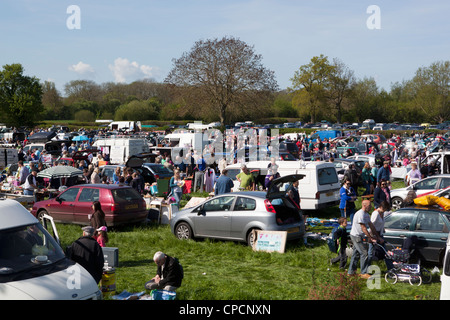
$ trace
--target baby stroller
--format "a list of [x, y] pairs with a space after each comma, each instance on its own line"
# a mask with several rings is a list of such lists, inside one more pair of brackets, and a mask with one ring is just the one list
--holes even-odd
[[390, 259], [393, 263], [393, 268], [387, 271], [385, 277], [386, 283], [395, 284], [399, 281], [408, 281], [412, 285], [419, 286], [423, 283], [431, 283], [432, 275], [430, 271], [420, 266], [420, 263], [414, 264], [409, 263], [409, 260], [414, 250], [414, 242], [411, 238], [407, 238], [404, 242], [402, 249], [396, 248], [391, 244], [386, 244], [392, 247], [392, 250], [387, 251], [383, 246], [376, 244], [379, 250], [383, 250], [385, 255], [385, 259]]

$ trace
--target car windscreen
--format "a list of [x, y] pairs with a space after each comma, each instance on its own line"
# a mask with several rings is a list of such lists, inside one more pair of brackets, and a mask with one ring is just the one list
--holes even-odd
[[319, 185], [331, 184], [338, 183], [338, 178], [335, 167], [327, 167], [325, 168], [319, 168], [317, 172], [318, 172], [318, 179]]
[[135, 189], [131, 188], [117, 188], [119, 189], [115, 189], [111, 190], [114, 200], [118, 202], [125, 201], [133, 201], [140, 200], [143, 198], [142, 197]]
[[65, 258], [64, 252], [54, 239], [44, 228], [40, 223], [33, 224], [4, 230], [0, 230], [0, 282], [4, 282], [11, 275], [24, 272], [34, 272], [39, 270], [40, 268], [47, 267]]

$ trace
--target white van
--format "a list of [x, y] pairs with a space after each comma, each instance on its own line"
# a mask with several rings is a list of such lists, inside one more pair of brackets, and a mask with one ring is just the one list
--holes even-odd
[[448, 237], [447, 240], [446, 250], [443, 265], [443, 271], [440, 278], [441, 282], [440, 300], [450, 300], [450, 237]]
[[11, 199], [0, 200], [0, 300], [97, 300], [102, 299], [102, 294], [97, 284], [91, 275], [80, 265], [66, 258], [65, 254], [57, 242], [48, 232], [37, 219], [18, 202]]
[[[280, 176], [284, 176], [292, 174], [303, 174], [306, 176], [299, 181], [299, 192], [301, 200], [301, 208], [304, 210], [315, 210], [339, 204], [340, 198], [339, 191], [341, 186], [333, 163], [321, 161], [279, 161], [277, 163]], [[269, 161], [251, 161], [246, 163], [247, 168], [251, 171], [258, 170], [259, 172], [257, 180], [263, 184], [268, 170]], [[238, 163], [227, 166], [228, 172], [227, 176], [233, 180], [234, 184], [233, 191], [239, 191], [239, 183], [235, 176], [241, 172], [241, 164]]]

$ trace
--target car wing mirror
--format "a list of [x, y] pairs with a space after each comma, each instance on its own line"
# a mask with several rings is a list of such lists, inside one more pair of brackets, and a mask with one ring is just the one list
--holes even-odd
[[197, 214], [198, 216], [203, 215], [207, 214], [206, 213], [203, 206], [201, 206], [198, 211]]

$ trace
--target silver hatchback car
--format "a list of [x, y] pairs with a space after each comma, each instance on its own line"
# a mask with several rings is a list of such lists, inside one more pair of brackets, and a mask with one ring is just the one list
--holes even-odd
[[251, 246], [253, 246], [254, 230], [287, 231], [287, 240], [291, 240], [303, 238], [305, 231], [305, 225], [301, 210], [296, 207], [286, 195], [293, 182], [301, 179], [305, 176], [301, 174], [295, 174], [282, 177], [274, 180], [268, 192], [259, 191], [233, 192], [213, 197], [196, 206], [174, 213], [170, 222], [172, 232], [178, 239], [209, 238], [247, 242]]

